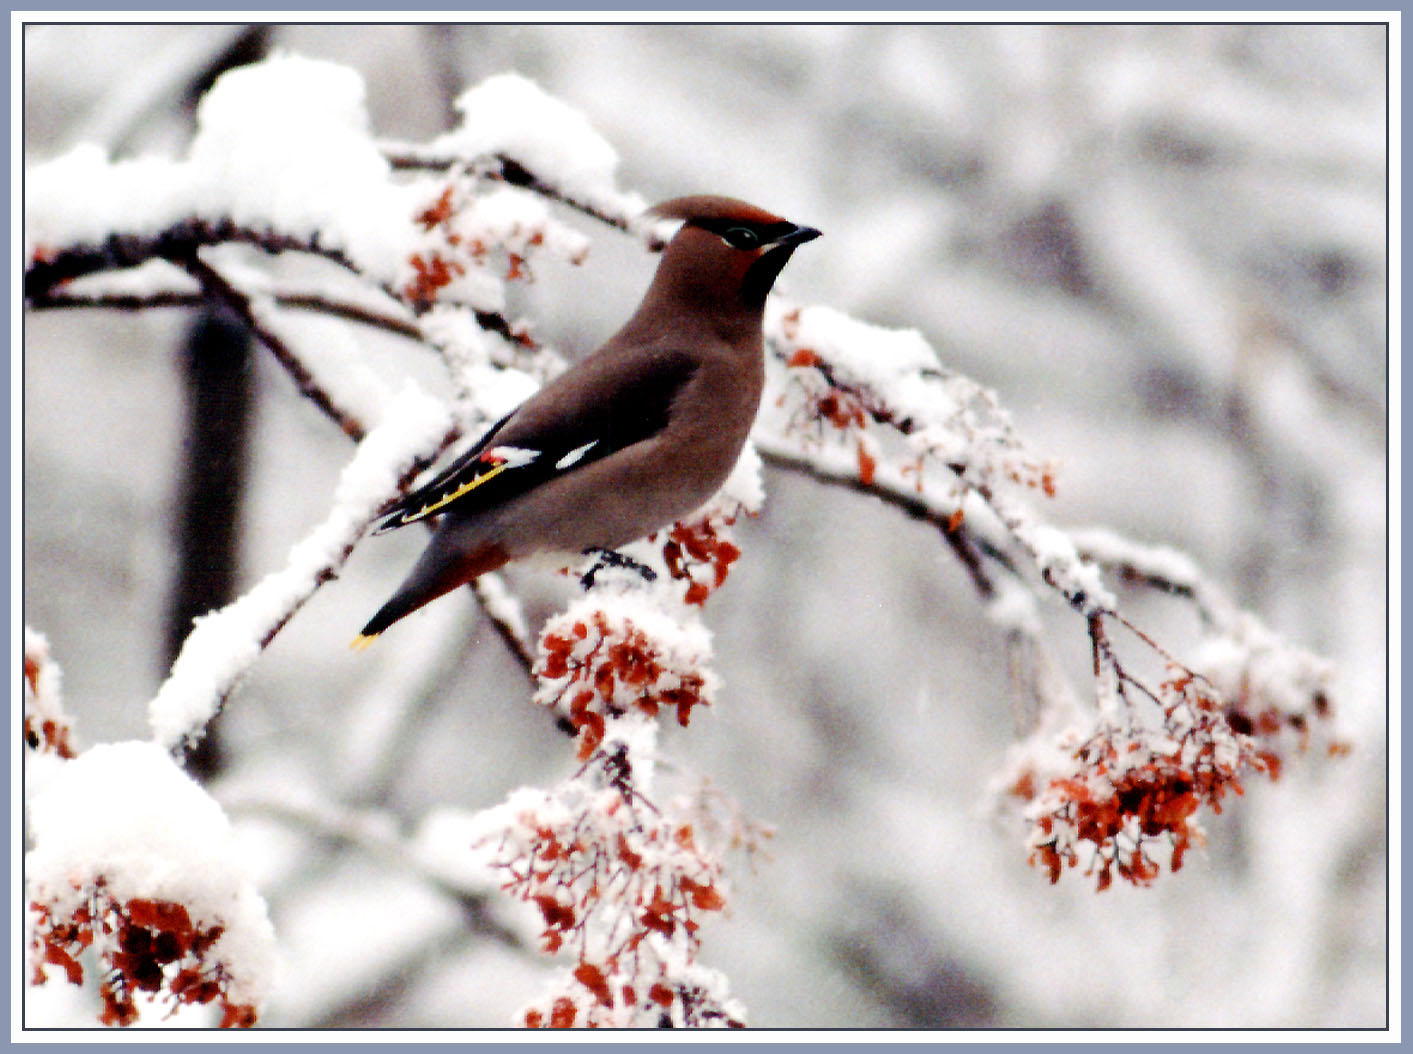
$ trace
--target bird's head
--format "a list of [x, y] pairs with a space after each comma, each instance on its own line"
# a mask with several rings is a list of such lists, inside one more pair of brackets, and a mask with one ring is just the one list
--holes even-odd
[[667, 245], [654, 284], [679, 297], [760, 308], [779, 273], [797, 246], [820, 236], [820, 230], [796, 224], [743, 201], [719, 196], [698, 195], [673, 199], [654, 206], [647, 214], [652, 217], [685, 221]]

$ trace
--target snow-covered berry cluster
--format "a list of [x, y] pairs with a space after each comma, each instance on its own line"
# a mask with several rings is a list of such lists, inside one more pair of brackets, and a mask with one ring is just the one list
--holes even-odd
[[179, 768], [166, 751], [151, 742], [100, 744], [37, 772], [27, 795], [27, 832], [34, 843], [25, 858], [31, 980], [38, 985], [52, 978], [52, 967], [77, 986], [89, 976], [96, 980], [104, 1024], [129, 1025], [146, 1020], [152, 1010], [169, 1015], [188, 1005], [216, 1005], [222, 1027], [251, 1026], [271, 982], [274, 935], [262, 899], [243, 871], [229, 822], [218, 804]]
[[690, 819], [660, 810], [640, 792], [637, 757], [648, 772], [654, 734], [651, 719], [639, 716], [615, 721], [610, 739], [594, 751], [576, 776], [552, 790], [522, 789], [499, 808], [503, 818], [493, 864], [503, 876], [503, 889], [539, 910], [544, 950], [570, 958], [574, 964], [545, 997], [521, 1011], [519, 1020], [531, 1027], [587, 1027], [648, 1025], [739, 1024], [742, 1013], [726, 996], [724, 980], [695, 962], [701, 914], [722, 910], [725, 904], [720, 859], [698, 836]]
[[933, 488], [938, 498], [959, 502], [967, 487], [988, 490], [1004, 480], [1054, 494], [1056, 465], [1028, 451], [992, 393], [969, 379], [943, 370], [931, 345], [916, 331], [892, 330], [863, 323], [826, 307], [773, 305], [767, 317], [768, 342], [775, 360], [786, 368], [775, 407], [782, 415], [774, 428], [789, 445], [808, 452], [816, 462], [830, 447], [825, 440], [842, 435], [843, 445], [833, 447], [852, 459], [857, 480], [872, 487], [884, 462], [896, 469], [896, 484], [907, 478], [917, 494]]
[[635, 712], [654, 718], [665, 707], [685, 728], [694, 707], [710, 703], [715, 680], [705, 666], [710, 654], [708, 633], [698, 622], [679, 622], [649, 601], [633, 595], [601, 596], [593, 592], [547, 623], [540, 637], [540, 657], [535, 672], [540, 684], [534, 699], [542, 705], [554, 707], [570, 719], [579, 734], [578, 757], [587, 760], [604, 740], [608, 721]]
[[139, 1021], [137, 994], [146, 993], [152, 1000], [166, 999], [173, 1013], [180, 1004], [215, 1004], [221, 1011], [220, 1028], [254, 1026], [257, 1008], [237, 994], [238, 987], [225, 962], [213, 950], [225, 932], [220, 924], [196, 925], [183, 904], [164, 900], [115, 897], [100, 876], [65, 908], [32, 901], [32, 984], [45, 983], [45, 965], [59, 966], [70, 983], [81, 986], [85, 977], [81, 956], [90, 949], [98, 962], [98, 987], [102, 1002], [101, 1023], [126, 1027]]
[[1209, 635], [1198, 648], [1193, 662], [1226, 699], [1226, 717], [1233, 729], [1275, 744], [1291, 743], [1300, 751], [1307, 751], [1316, 740], [1331, 757], [1346, 754], [1351, 747], [1334, 732], [1330, 682], [1334, 671], [1328, 661], [1287, 643], [1252, 615], [1245, 612], [1231, 619], [1224, 632]]
[[1252, 772], [1278, 777], [1280, 757], [1250, 736], [1234, 730], [1207, 682], [1184, 671], [1162, 685], [1158, 695], [1162, 708], [1162, 722], [1153, 728], [1105, 717], [1087, 735], [1073, 728], [1062, 737], [1058, 752], [1023, 754], [1008, 778], [1009, 793], [1027, 803], [1024, 812], [1031, 825], [1031, 863], [1043, 868], [1055, 883], [1066, 866], [1096, 877], [1099, 890], [1108, 888], [1115, 875], [1136, 885], [1149, 885], [1165, 864], [1174, 872], [1181, 868], [1186, 850], [1205, 841], [1197, 813], [1204, 807], [1220, 814], [1225, 793], [1243, 794], [1242, 779]]

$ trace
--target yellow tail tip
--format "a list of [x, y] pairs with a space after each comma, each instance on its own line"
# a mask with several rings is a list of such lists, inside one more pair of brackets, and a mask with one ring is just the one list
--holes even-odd
[[378, 634], [368, 635], [360, 634], [352, 640], [349, 646], [351, 650], [360, 651], [364, 650], [370, 646], [377, 638]]

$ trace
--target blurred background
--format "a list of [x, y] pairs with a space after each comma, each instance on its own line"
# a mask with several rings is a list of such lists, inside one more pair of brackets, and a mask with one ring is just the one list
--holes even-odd
[[[1337, 663], [1334, 703], [1351, 756], [1300, 759], [1208, 821], [1209, 847], [1150, 889], [1095, 891], [1075, 874], [1053, 887], [1026, 860], [1023, 823], [995, 812], [986, 791], [1017, 731], [1003, 642], [935, 533], [870, 500], [769, 471], [764, 514], [737, 529], [745, 554], [706, 611], [723, 684], [717, 705], [663, 741], [682, 780], [699, 773], [775, 832], [766, 857], [735, 861], [729, 916], [705, 925], [702, 962], [725, 971], [753, 1026], [986, 1027], [1383, 1027], [1387, 1021], [1387, 28], [1378, 25], [40, 26], [24, 29], [24, 154], [30, 164], [91, 140], [119, 155], [183, 152], [196, 100], [218, 70], [282, 49], [345, 63], [362, 73], [376, 135], [423, 141], [451, 127], [455, 94], [490, 74], [514, 69], [583, 112], [621, 154], [621, 186], [654, 200], [702, 190], [742, 196], [827, 234], [795, 257], [778, 288], [793, 299], [924, 332], [945, 364], [993, 388], [1034, 450], [1059, 460], [1058, 495], [1042, 511], [1061, 526], [1108, 525], [1138, 540], [1183, 548], [1238, 600], [1287, 637]], [[474, 810], [572, 773], [574, 762], [469, 596], [450, 598], [358, 658], [345, 645], [408, 567], [423, 539], [397, 535], [366, 544], [278, 638], [227, 708], [201, 770], [230, 811], [279, 935], [284, 973], [263, 1023], [275, 1026], [501, 1026], [548, 983], [545, 960], [487, 938], [452, 897], [300, 817], [235, 805], [256, 795], [374, 811], [404, 834], [436, 807]], [[192, 617], [255, 583], [323, 516], [350, 447], [239, 329], [215, 313], [47, 311], [26, 314], [24, 369], [24, 622], [48, 636], [81, 744], [147, 737], [146, 709]], [[595, 241], [583, 268], [544, 262], [514, 308], [571, 358], [594, 348], [636, 304], [654, 261], [626, 236], [563, 212]], [[304, 320], [301, 339], [349, 348], [375, 369], [450, 393], [432, 358], [409, 343], [331, 321]], [[1180, 602], [1124, 593], [1129, 614], [1181, 655], [1197, 629]], [[1056, 607], [1050, 639], [1082, 689], [1089, 652], [1082, 623]], [[43, 1021], [91, 1023], [92, 1005], [52, 984], [30, 1003]], [[533, 572], [511, 574], [535, 621], [564, 601], [563, 586]]]

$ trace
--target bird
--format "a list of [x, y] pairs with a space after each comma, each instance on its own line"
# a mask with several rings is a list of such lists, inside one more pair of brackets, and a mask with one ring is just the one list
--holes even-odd
[[604, 344], [492, 425], [467, 451], [389, 510], [375, 534], [436, 517], [434, 534], [409, 574], [351, 644], [365, 648], [388, 627], [437, 598], [507, 563], [538, 553], [600, 553], [608, 563], [633, 564], [614, 550], [673, 523], [702, 505], [719, 489], [736, 464], [758, 411], [764, 384], [763, 306], [776, 279], [796, 248], [822, 233], [732, 197], [693, 195], [661, 202], [646, 211], [647, 218], [684, 221], [665, 246], [653, 279], [635, 313]]
[[394, 623], [442, 595], [510, 562], [538, 552], [598, 552], [611, 564], [633, 564], [615, 550], [679, 520], [707, 502], [734, 469], [760, 406], [764, 380], [763, 314], [767, 294], [796, 248], [821, 234], [732, 197], [693, 194], [653, 205], [648, 218], [683, 220], [666, 247], [642, 302], [615, 335], [489, 428], [470, 449], [388, 511], [376, 535], [437, 516], [435, 532], [408, 576], [352, 643], [364, 648]]

